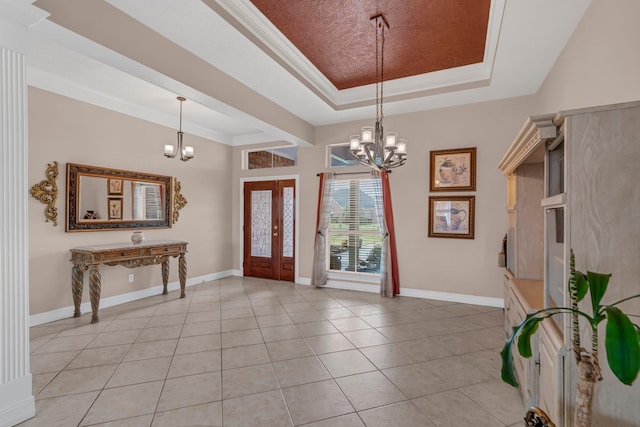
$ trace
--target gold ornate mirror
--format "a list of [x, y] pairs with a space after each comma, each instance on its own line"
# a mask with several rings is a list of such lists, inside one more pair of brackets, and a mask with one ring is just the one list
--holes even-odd
[[136, 228], [166, 228], [172, 226], [172, 213], [171, 190], [172, 178], [169, 176], [67, 163], [67, 215], [66, 232], [127, 229]]

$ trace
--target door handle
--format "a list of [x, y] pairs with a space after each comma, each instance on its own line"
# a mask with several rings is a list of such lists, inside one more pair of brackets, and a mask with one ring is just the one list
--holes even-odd
[[273, 234], [274, 237], [277, 237], [278, 235], [277, 231], [276, 233], [275, 231]]

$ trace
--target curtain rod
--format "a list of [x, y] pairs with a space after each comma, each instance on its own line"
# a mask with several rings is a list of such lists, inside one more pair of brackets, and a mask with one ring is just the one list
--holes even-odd
[[[335, 176], [344, 175], [351, 175], [364, 174], [368, 174], [371, 172], [369, 171], [365, 171], [361, 172], [350, 172], [334, 173]], [[320, 176], [320, 173], [319, 173], [315, 176]], [[391, 173], [391, 171], [388, 171], [388, 173]]]

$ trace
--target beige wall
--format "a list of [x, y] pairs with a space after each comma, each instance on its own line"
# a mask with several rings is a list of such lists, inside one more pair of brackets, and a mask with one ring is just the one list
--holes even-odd
[[[524, 97], [507, 100], [416, 113], [384, 118], [387, 131], [399, 131], [400, 137], [408, 139], [409, 160], [406, 165], [393, 171], [391, 175], [392, 195], [397, 237], [401, 287], [406, 288], [499, 298], [502, 297], [502, 270], [497, 265], [497, 254], [506, 229], [505, 204], [506, 182], [496, 167], [501, 155], [507, 148], [530, 110], [531, 98]], [[469, 147], [478, 146], [477, 173], [477, 188], [476, 195], [476, 231], [474, 240], [427, 238], [429, 150]], [[233, 181], [235, 231], [239, 229], [240, 177], [273, 176], [299, 174], [299, 212], [300, 244], [299, 274], [303, 279], [311, 276], [317, 202], [318, 172], [325, 171], [326, 145], [347, 141], [348, 136], [359, 131], [360, 127], [372, 123], [359, 122], [320, 127], [316, 129], [315, 146], [298, 149], [298, 167], [267, 170], [237, 171], [238, 178]], [[241, 152], [247, 147], [239, 147], [234, 150], [234, 169], [240, 164]], [[238, 251], [233, 264], [240, 266]]]
[[[30, 311], [31, 315], [71, 306], [69, 249], [76, 246], [129, 241], [132, 230], [65, 233], [65, 168], [67, 162], [85, 164], [174, 176], [182, 182], [182, 192], [189, 202], [180, 214], [179, 222], [169, 229], [144, 230], [147, 240], [166, 239], [180, 239], [188, 242], [188, 277], [192, 278], [225, 271], [231, 269], [229, 220], [231, 213], [230, 205], [231, 173], [230, 163], [231, 149], [227, 146], [187, 134], [184, 140], [195, 147], [197, 157], [187, 163], [163, 157], [163, 145], [175, 143], [176, 130], [157, 125], [34, 88], [29, 88], [29, 184], [33, 185], [43, 179], [47, 163], [58, 160], [60, 173], [57, 182], [60, 192], [56, 206], [58, 210], [58, 227], [45, 222], [42, 204], [31, 197], [29, 204], [30, 264]], [[102, 298], [135, 291], [161, 284], [160, 268], [156, 266], [133, 269], [102, 266]], [[170, 281], [177, 281], [177, 260], [172, 259]], [[128, 273], [135, 273], [135, 282], [128, 283]], [[88, 301], [88, 291], [85, 286], [84, 301]]]
[[636, 0], [593, 0], [536, 96], [536, 112], [540, 113], [640, 100], [640, 50], [638, 40], [640, 40], [640, 26], [637, 21], [640, 16], [640, 3]]

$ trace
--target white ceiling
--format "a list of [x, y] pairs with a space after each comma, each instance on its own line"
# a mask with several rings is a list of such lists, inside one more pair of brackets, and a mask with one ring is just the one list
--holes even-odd
[[[206, 0], [211, 7], [198, 0], [104, 0], [110, 4], [313, 126], [371, 118], [375, 115], [373, 85], [338, 91], [266, 20], [248, 0]], [[231, 102], [224, 103], [189, 86], [96, 43], [45, 19], [29, 26], [28, 81], [30, 85], [173, 128], [177, 128], [179, 106], [176, 96], [181, 95], [188, 99], [183, 108], [183, 131], [227, 144], [236, 145], [284, 140], [300, 144], [300, 139], [287, 137], [288, 129], [279, 129], [247, 114]], [[484, 63], [391, 81], [385, 84], [385, 114], [390, 115], [531, 94], [537, 91], [580, 19], [590, 0], [492, 0]], [[33, 0], [0, 0], [0, 16], [15, 15], [15, 9], [33, 9]]]

